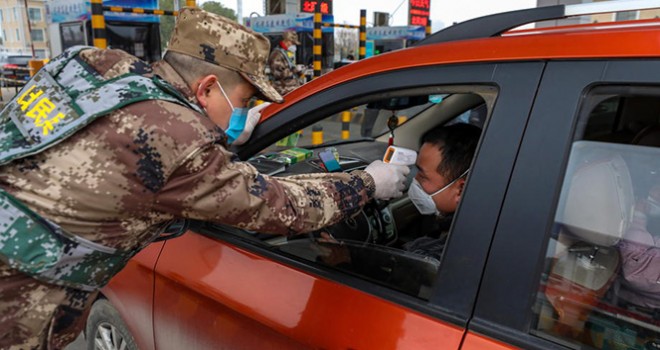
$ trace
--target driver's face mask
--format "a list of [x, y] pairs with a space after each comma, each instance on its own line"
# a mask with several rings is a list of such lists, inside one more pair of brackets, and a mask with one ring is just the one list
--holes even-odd
[[248, 108], [235, 108], [229, 99], [227, 95], [221, 85], [218, 81], [216, 81], [223, 95], [226, 99], [232, 109], [232, 113], [230, 117], [227, 129], [225, 132], [228, 137], [228, 143], [231, 144], [243, 131], [245, 127], [248, 112]]
[[429, 215], [433, 214], [437, 216], [441, 214], [433, 200], [433, 197], [449, 188], [468, 173], [469, 169], [458, 177], [442, 188], [431, 194], [426, 193], [417, 180], [414, 178], [408, 191], [408, 196], [418, 210], [423, 215]]

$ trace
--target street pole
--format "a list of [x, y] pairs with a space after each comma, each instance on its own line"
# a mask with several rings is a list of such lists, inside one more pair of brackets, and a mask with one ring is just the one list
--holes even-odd
[[106, 27], [103, 9], [103, 0], [91, 0], [91, 14], [92, 20], [91, 22], [92, 26], [93, 42], [95, 47], [102, 49], [107, 49], [107, 38]]
[[361, 9], [360, 12], [360, 16], [359, 37], [359, 60], [366, 58], [366, 9]]
[[322, 66], [322, 30], [321, 28], [322, 16], [320, 8], [320, 2], [317, 2], [315, 8], [314, 18], [313, 41], [313, 79], [317, 78], [321, 76]]
[[27, 21], [28, 31], [28, 37], [30, 42], [32, 57], [33, 59], [36, 58], [35, 52], [34, 45], [31, 35], [31, 25], [29, 15], [29, 9], [27, 0], [24, 0], [25, 12], [26, 17]]

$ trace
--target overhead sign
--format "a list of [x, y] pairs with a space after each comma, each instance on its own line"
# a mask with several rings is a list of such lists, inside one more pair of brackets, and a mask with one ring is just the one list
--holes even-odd
[[[57, 23], [87, 20], [91, 18], [91, 6], [89, 0], [52, 0], [46, 2], [47, 18], [49, 23]], [[118, 13], [105, 11], [105, 21], [154, 22], [159, 22], [159, 15], [150, 15], [126, 13]], [[134, 8], [153, 9], [158, 9], [158, 0], [103, 0], [103, 6], [114, 6]]]
[[430, 11], [430, 0], [409, 0], [409, 25], [417, 25], [425, 27], [429, 24]]
[[[277, 33], [287, 31], [308, 32], [312, 32], [314, 27], [313, 16], [312, 14], [302, 13], [296, 14], [287, 14], [273, 15], [258, 17], [253, 17], [246, 23], [248, 27], [257, 32], [264, 33]], [[334, 19], [332, 15], [322, 15], [322, 23], [333, 23]], [[322, 32], [327, 33], [333, 32], [333, 27], [322, 27]]]
[[50, 23], [56, 23], [77, 21], [89, 19], [90, 14], [89, 11], [90, 2], [83, 0], [61, 0], [57, 1], [50, 1], [46, 2], [47, 21]]
[[399, 39], [416, 40], [420, 40], [425, 38], [425, 27], [417, 26], [396, 26], [392, 27], [371, 27], [367, 28], [366, 37], [367, 40], [392, 40]]
[[325, 14], [332, 14], [332, 0], [301, 0], [301, 12], [314, 13], [316, 8], [317, 3], [320, 3], [320, 13]]
[[249, 18], [249, 23], [246, 24], [253, 30], [257, 32], [265, 33], [274, 32], [281, 32], [295, 30], [297, 26], [296, 20], [296, 16], [292, 14], [280, 14], [278, 15], [271, 15], [259, 17], [255, 17]]

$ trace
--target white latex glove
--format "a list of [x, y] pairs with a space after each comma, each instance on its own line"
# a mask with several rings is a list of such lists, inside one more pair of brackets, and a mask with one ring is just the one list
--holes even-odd
[[407, 166], [401, 165], [386, 164], [380, 160], [376, 160], [367, 166], [368, 167], [364, 170], [371, 175], [375, 183], [375, 189], [374, 198], [386, 200], [388, 199], [402, 196], [405, 185], [406, 175], [409, 174], [410, 170]]
[[266, 107], [272, 103], [268, 102], [265, 102], [252, 108], [248, 111], [244, 129], [241, 133], [231, 145], [239, 145], [243, 144], [249, 140], [251, 136], [254, 129], [258, 123], [261, 117], [261, 111]]

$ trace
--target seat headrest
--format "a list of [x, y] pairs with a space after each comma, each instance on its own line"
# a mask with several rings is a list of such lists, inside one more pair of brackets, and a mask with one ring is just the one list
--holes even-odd
[[[630, 173], [624, 160], [619, 154], [611, 153], [603, 158], [602, 153], [596, 160], [585, 161], [583, 157], [581, 162], [572, 168], [575, 171], [567, 173], [562, 195], [563, 200], [557, 213], [559, 223], [563, 224], [568, 231], [582, 240], [601, 246], [611, 246], [617, 244], [622, 236], [626, 231], [632, 219], [634, 204], [634, 193]], [[580, 151], [575, 146], [573, 152]]]

